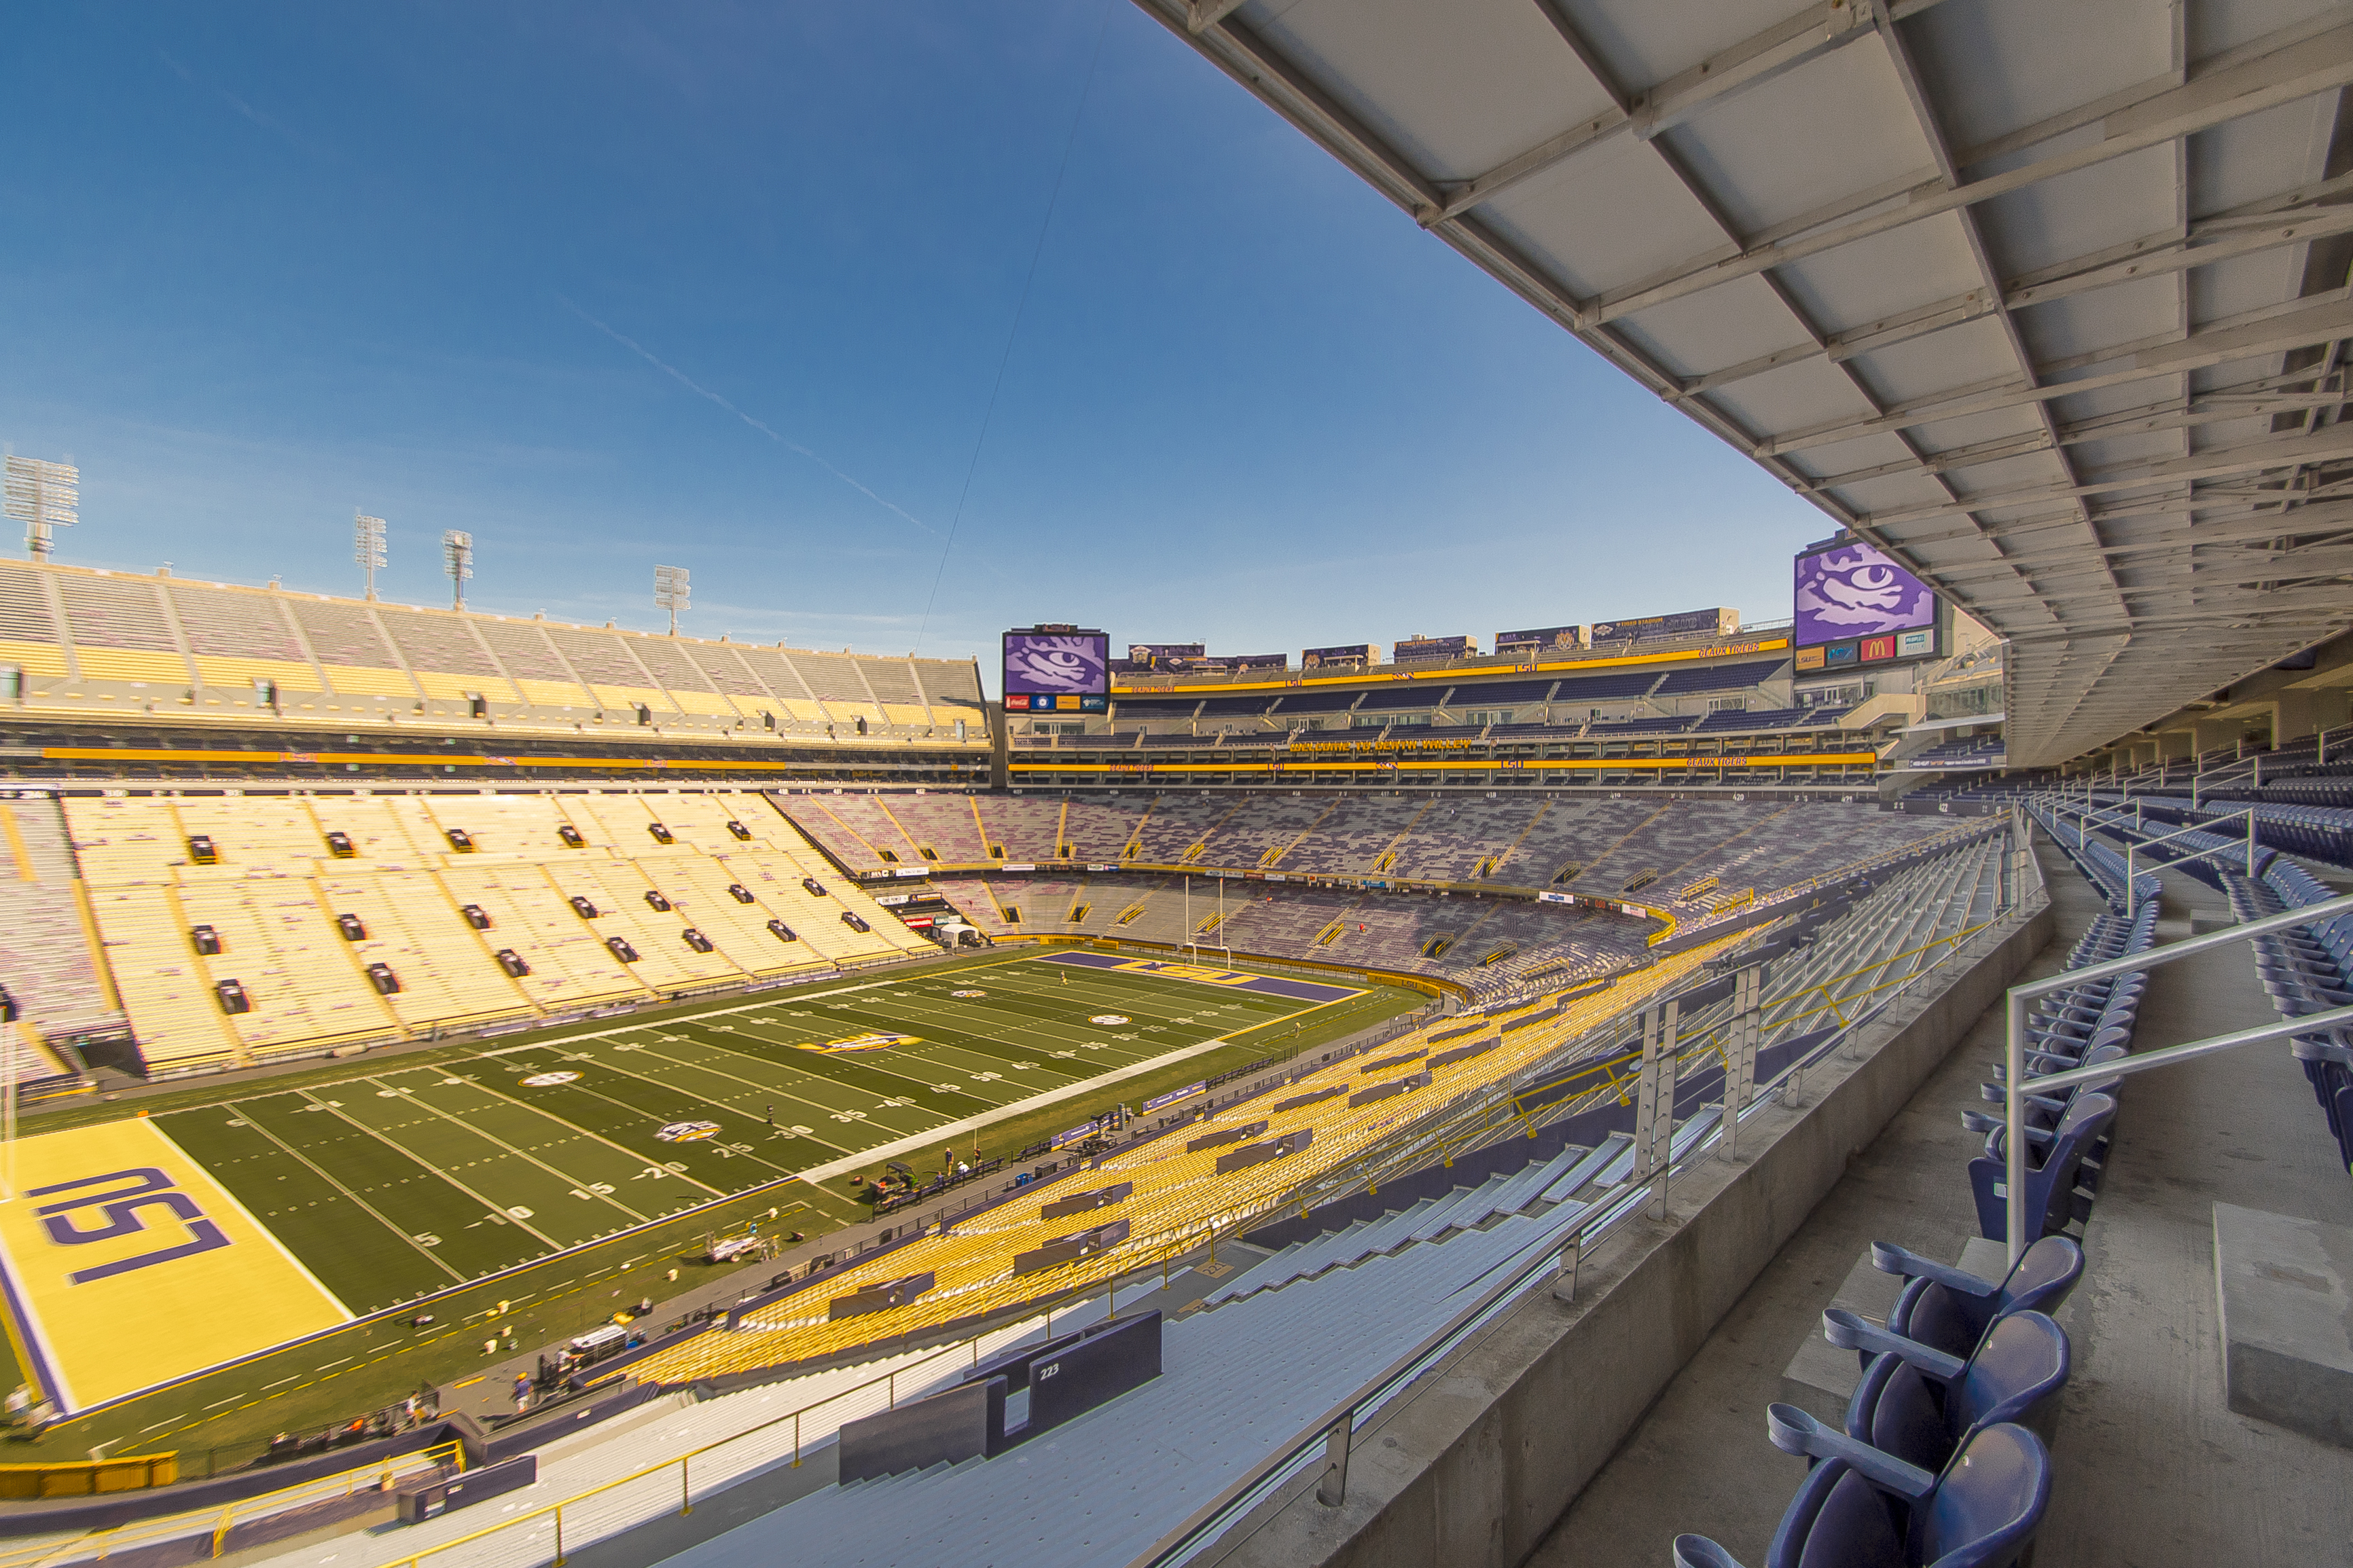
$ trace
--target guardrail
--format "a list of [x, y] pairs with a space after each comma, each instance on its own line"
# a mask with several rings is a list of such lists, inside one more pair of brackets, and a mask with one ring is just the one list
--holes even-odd
[[[1459, 1346], [1469, 1335], [1547, 1271], [1558, 1277], [1572, 1300], [1584, 1252], [1648, 1203], [1654, 1205], [1676, 1170], [1697, 1164], [1724, 1144], [1727, 1129], [1736, 1135], [1737, 1121], [1756, 1113], [1768, 1099], [1794, 1088], [1807, 1068], [1841, 1047], [1859, 1027], [1883, 1010], [1883, 1005], [1833, 1032], [1757, 1089], [1751, 1103], [1725, 1117], [1709, 1135], [1695, 1142], [1681, 1161], [1666, 1159], [1648, 1176], [1638, 1173], [1588, 1205], [1556, 1242], [1548, 1237], [1469, 1306], [1250, 1468], [1132, 1563], [1129, 1568], [1170, 1568], [1207, 1543], [1277, 1487], [1320, 1445], [1324, 1449], [1324, 1472], [1316, 1495], [1326, 1507], [1344, 1502], [1348, 1450], [1357, 1423]], [[2013, 876], [2011, 910], [2023, 902], [2024, 887]], [[2023, 844], [2022, 820], [2013, 814], [2010, 824]]]
[[2353, 1024], [2353, 1006], [2346, 1006], [2027, 1080], [2024, 1070], [2025, 1034], [2029, 1005], [2034, 998], [2100, 979], [2153, 969], [2274, 931], [2320, 922], [2353, 909], [2351, 894], [2126, 957], [2059, 973], [2045, 979], [2013, 987], [2007, 993], [2007, 1037], [2004, 1104], [2008, 1256], [2013, 1267], [2028, 1245], [2022, 1112], [2024, 1096], [2136, 1074], [2275, 1038], [2324, 1032]]

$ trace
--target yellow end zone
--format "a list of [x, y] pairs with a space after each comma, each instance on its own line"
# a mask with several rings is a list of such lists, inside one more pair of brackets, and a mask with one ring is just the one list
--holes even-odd
[[21, 1139], [16, 1143], [16, 1192], [0, 1206], [0, 1251], [16, 1345], [62, 1409], [79, 1410], [350, 1321], [353, 1315], [265, 1227], [149, 1120], [132, 1119]]

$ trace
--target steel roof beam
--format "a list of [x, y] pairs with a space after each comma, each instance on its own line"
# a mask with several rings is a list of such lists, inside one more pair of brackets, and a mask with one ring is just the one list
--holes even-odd
[[2148, 345], [2125, 344], [2078, 358], [2098, 364], [2130, 356], [2131, 368], [2041, 386], [2023, 386], [2013, 377], [1986, 389], [1973, 388], [1938, 395], [1894, 409], [1879, 419], [1841, 422], [1783, 435], [1757, 443], [1755, 456], [1777, 456], [1936, 422], [2001, 410], [2325, 342], [2353, 331], [2353, 294], [2338, 289], [2209, 324], [2182, 341]]
[[[2323, 378], [2318, 368], [2242, 384], [2230, 391], [2197, 394], [2189, 408], [2178, 407], [2171, 400], [2057, 426], [2060, 444], [2073, 445], [2340, 405], [2353, 400], [2341, 368]], [[1824, 476], [1801, 488], [1799, 493], [1834, 489], [1896, 474], [1952, 472], [2042, 450], [2050, 438], [2040, 432], [1999, 438], [1932, 453], [1918, 463], [1898, 461]], [[2316, 390], [2264, 390], [2284, 384], [2308, 386], [2317, 378], [2334, 384]]]
[[1983, 287], [1830, 337], [1820, 345], [1797, 345], [1683, 381], [1681, 395], [1686, 398], [1816, 357], [1841, 362], [1921, 338], [2005, 310], [2013, 311], [2119, 284], [2190, 269], [2353, 230], [2353, 205], [2318, 210], [2302, 217], [2267, 222], [2259, 228], [2236, 228], [2209, 237], [2194, 226], [2189, 238], [2170, 232], [2042, 271], [2051, 280], [1997, 292]]
[[2205, 449], [2188, 457], [2126, 465], [2073, 483], [1968, 495], [1957, 504], [1868, 514], [1864, 520], [1877, 528], [2072, 497], [2081, 497], [2286, 467], [2353, 456], [2353, 426], [2329, 426], [2319, 433], [2298, 432], [2264, 440]]
[[2316, 37], [2302, 38], [2238, 65], [2207, 74], [2099, 117], [2102, 134], [2095, 141], [1948, 188], [1937, 178], [1902, 193], [1906, 198], [1866, 216], [1783, 239], [1755, 245], [1733, 258], [1702, 257], [1667, 269], [1653, 279], [1607, 292], [1588, 302], [1584, 314], [1598, 325], [1730, 281], [1962, 208], [2353, 82], [2353, 25], [2340, 25]]
[[[1445, 201], [1415, 215], [1425, 226], [1462, 215], [1525, 180], [1588, 149], [1629, 134], [1645, 142], [1690, 119], [1706, 106], [1736, 96], [1869, 34], [1875, 23], [1868, 0], [1816, 2], [1793, 16], [1662, 80], [1639, 89], [1611, 91], [1611, 108], [1521, 153], [1465, 182], [1448, 185]], [[1612, 76], [1553, 0], [1537, 2], [1594, 76], [1607, 82]], [[1899, 16], [1926, 11], [1940, 0], [1903, 0], [1893, 8]]]

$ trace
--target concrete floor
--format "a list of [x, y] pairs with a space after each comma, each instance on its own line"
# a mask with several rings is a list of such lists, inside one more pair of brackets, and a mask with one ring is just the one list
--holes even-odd
[[[2053, 1435], [2055, 1492], [2038, 1546], [2042, 1563], [2158, 1568], [2353, 1562], [2353, 1454], [2229, 1412], [2222, 1401], [2211, 1208], [2218, 1201], [2342, 1224], [2353, 1223], [2353, 1190], [2305, 1078], [2283, 1047], [2258, 1047], [2146, 1075], [2126, 1085], [2106, 1180], [2086, 1237], [2087, 1274], [2063, 1318], [2073, 1338], [2073, 1373]], [[1764, 1434], [1765, 1406], [1783, 1397], [1781, 1373], [1868, 1242], [1879, 1238], [1952, 1259], [1976, 1228], [1964, 1168], [1982, 1142], [1958, 1122], [2002, 1051], [2003, 1018], [1997, 1005], [1873, 1144], [1725, 1318], [1530, 1560], [1538, 1568], [1666, 1561], [1675, 1533], [1705, 1532], [1749, 1564], [1759, 1564], [1805, 1465], [1771, 1448]], [[2248, 948], [2229, 947], [2155, 972], [2140, 1016], [2136, 1049], [2179, 1043], [2273, 1018]], [[2048, 844], [2038, 847], [2058, 913], [2057, 936], [2020, 978], [2052, 973], [2098, 910], [2096, 895]], [[2159, 942], [2187, 938], [2193, 916], [2230, 918], [2219, 892], [2166, 872]]]

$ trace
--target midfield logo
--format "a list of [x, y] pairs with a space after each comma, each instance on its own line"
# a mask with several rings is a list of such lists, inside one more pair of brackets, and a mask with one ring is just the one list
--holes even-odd
[[[189, 1240], [68, 1274], [69, 1283], [79, 1286], [231, 1245], [229, 1239], [189, 1195], [176, 1190], [174, 1180], [157, 1168], [138, 1168], [30, 1189], [27, 1194], [35, 1198], [124, 1182], [132, 1184], [42, 1205], [35, 1209], [51, 1240], [60, 1246], [80, 1246], [145, 1233], [149, 1227], [139, 1211], [159, 1208], [167, 1210], [188, 1232]], [[96, 1209], [106, 1223], [95, 1228], [85, 1228], [76, 1220], [75, 1210]]]

